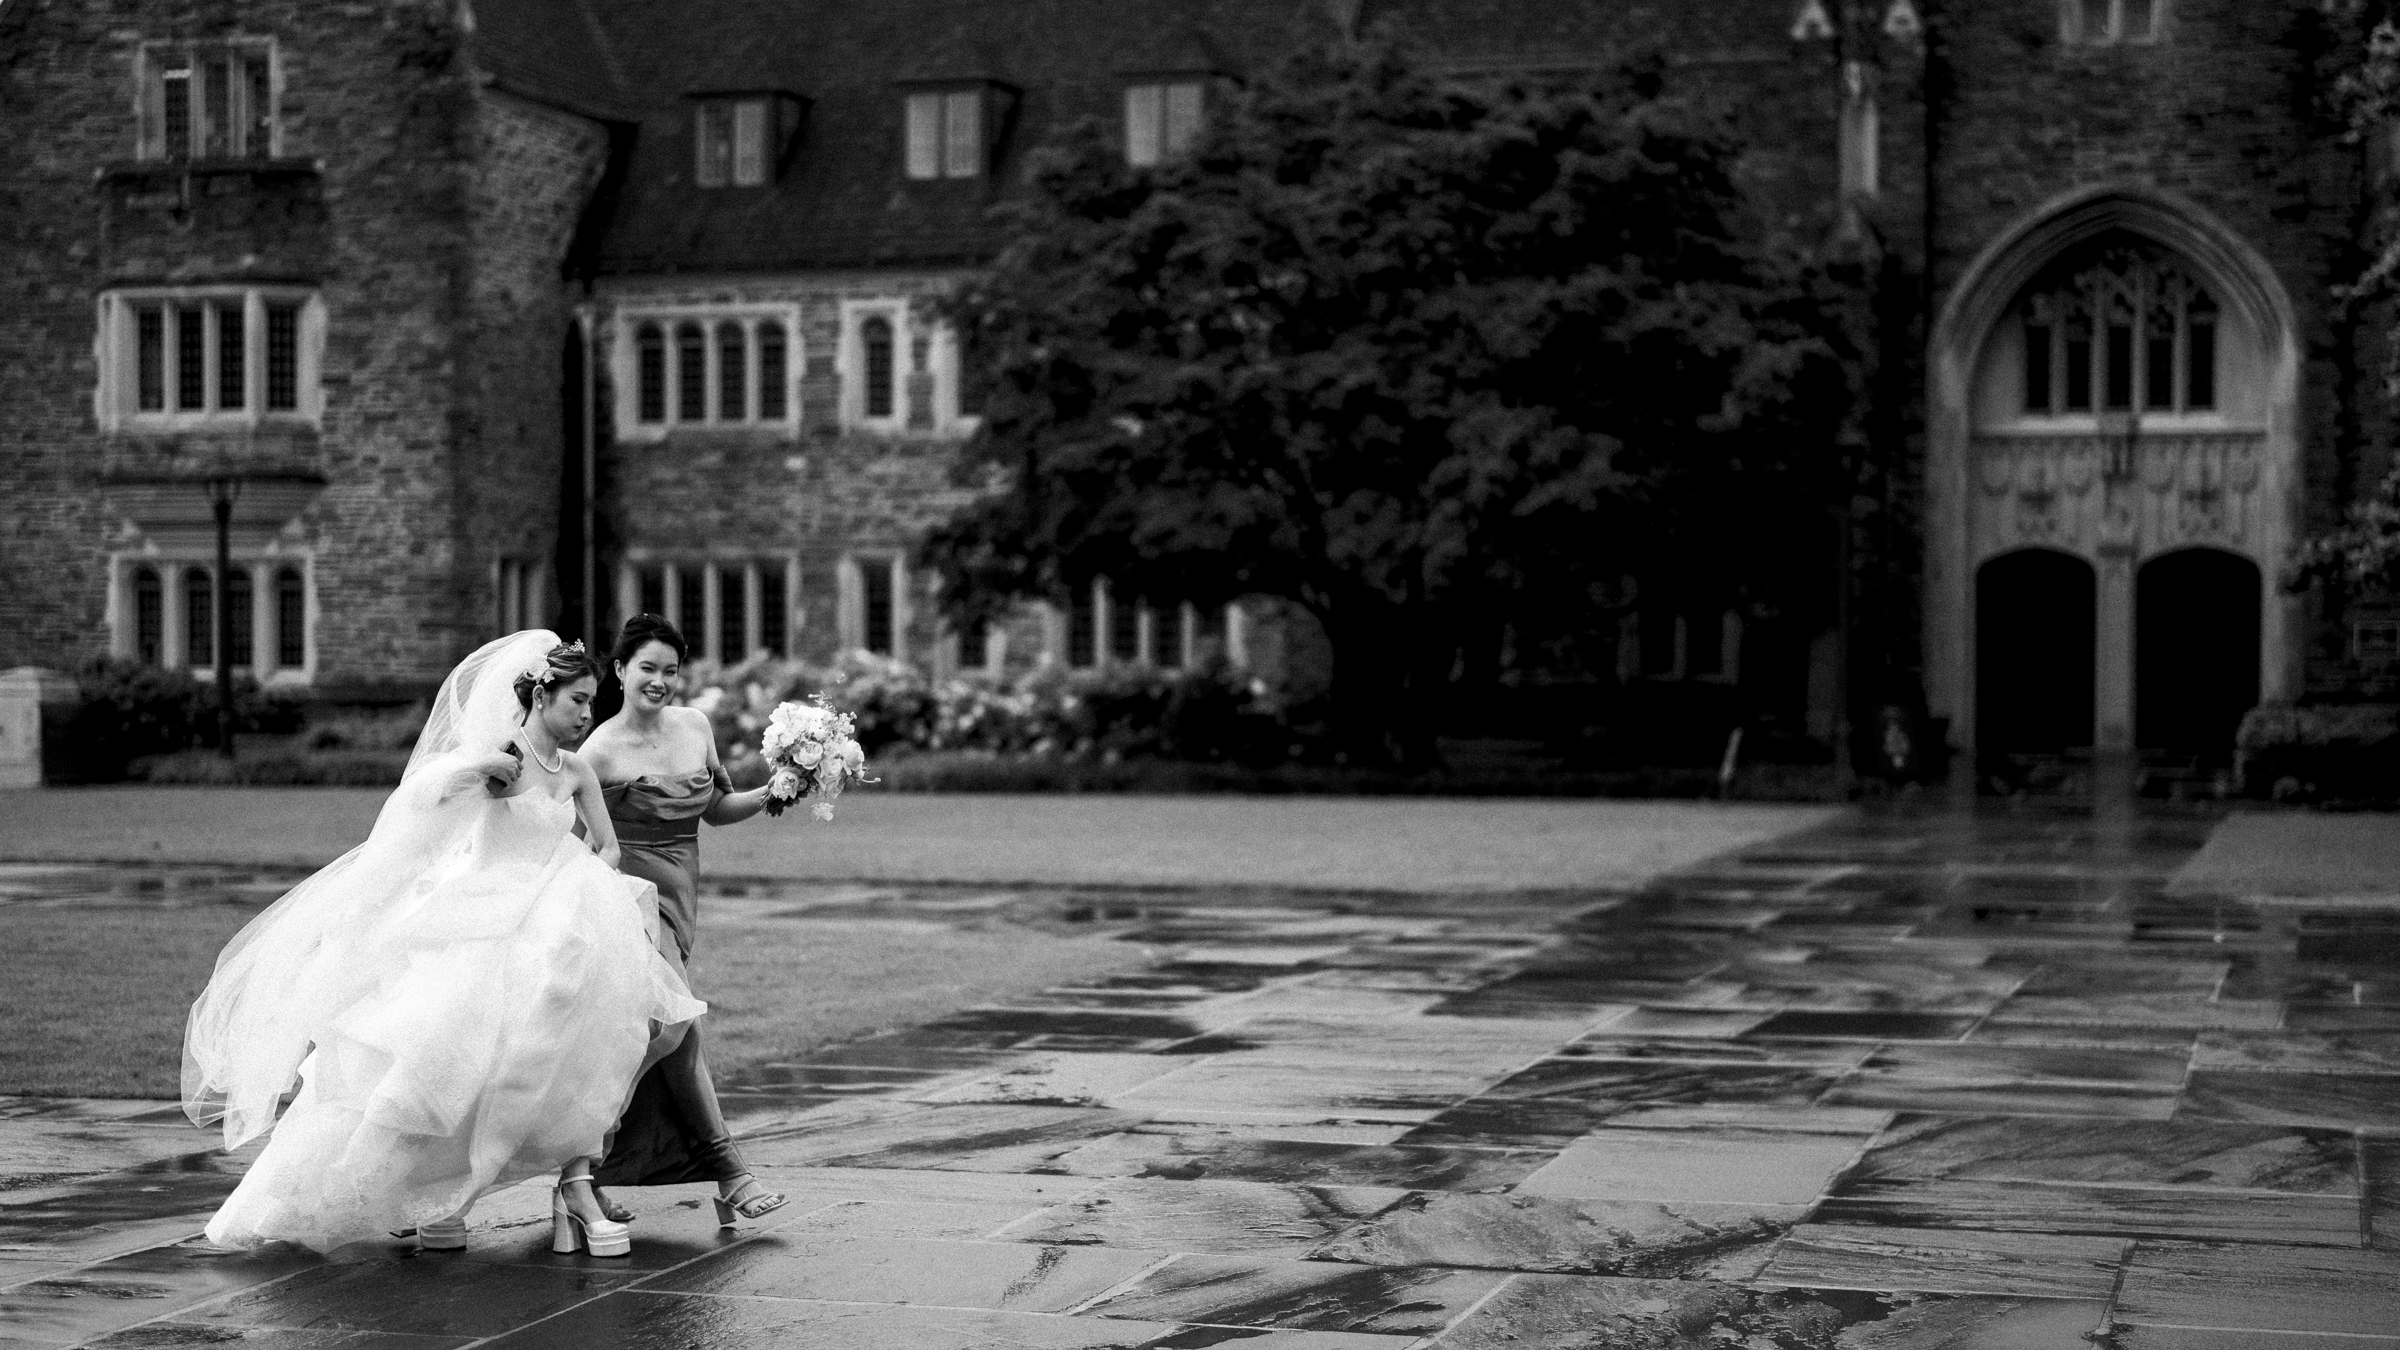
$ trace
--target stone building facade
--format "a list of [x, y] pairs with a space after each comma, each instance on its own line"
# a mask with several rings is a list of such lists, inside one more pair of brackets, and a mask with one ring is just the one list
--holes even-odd
[[12, 267], [0, 323], [0, 635], [18, 659], [63, 666], [103, 654], [204, 665], [211, 482], [236, 479], [237, 663], [337, 698], [406, 695], [493, 633], [536, 622], [596, 634], [637, 607], [676, 615], [709, 658], [872, 650], [946, 671], [1269, 656], [1277, 625], [1112, 597], [1105, 584], [986, 634], [944, 631], [910, 549], [967, 491], [946, 470], [975, 421], [937, 300], [989, 256], [1030, 152], [1069, 121], [1098, 118], [1136, 160], [1173, 153], [1221, 90], [1304, 46], [1392, 24], [1461, 73], [1561, 73], [1657, 51], [1673, 85], [1724, 110], [1746, 142], [1744, 174], [1784, 230], [1864, 262], [1876, 366], [1851, 432], [1873, 470], [1852, 523], [1850, 630], [1874, 659], [1733, 615], [1611, 616], [1626, 680], [1721, 684], [1827, 732], [1836, 700], [1922, 702], [1963, 749], [2040, 752], [2083, 746], [2218, 750], [2252, 701], [2374, 690], [2400, 655], [2400, 625], [2279, 589], [2284, 553], [2381, 474], [2370, 343], [2328, 295], [2355, 272], [2368, 168], [2319, 100], [2327, 61], [2360, 38], [2305, 0], [1101, 0], [853, 6], [815, 0], [376, 0], [336, 6], [203, 0], [0, 0], [0, 237]]

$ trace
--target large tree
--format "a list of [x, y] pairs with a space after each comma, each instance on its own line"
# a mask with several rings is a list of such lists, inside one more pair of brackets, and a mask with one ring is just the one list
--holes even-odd
[[996, 489], [935, 532], [926, 547], [952, 613], [965, 618], [1105, 575], [1120, 594], [1208, 603], [1261, 594], [1285, 598], [1316, 618], [1331, 645], [1333, 709], [1360, 752], [1412, 761], [1427, 754], [1459, 658], [1510, 624], [1525, 633], [1612, 622], [1632, 576], [1653, 599], [1787, 607], [1823, 590], [1835, 427], [1854, 401], [1823, 288], [1775, 254], [1736, 182], [1737, 148], [1716, 123], [1667, 93], [1654, 65], [1571, 82], [1441, 77], [1389, 42], [1307, 52], [1267, 78], [1214, 96], [1208, 131], [1188, 153], [1156, 168], [1130, 168], [1103, 129], [1086, 124], [1040, 155], [997, 263], [953, 300], [950, 316], [966, 336], [985, 419], [961, 472]]

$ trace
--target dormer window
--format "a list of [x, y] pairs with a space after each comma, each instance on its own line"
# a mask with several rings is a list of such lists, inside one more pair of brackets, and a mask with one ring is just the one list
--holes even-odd
[[268, 158], [278, 152], [272, 44], [261, 40], [215, 43], [156, 43], [143, 47], [138, 65], [141, 94], [137, 157], [149, 160]]
[[1139, 167], [1153, 166], [1187, 152], [1200, 128], [1203, 103], [1203, 84], [1197, 79], [1132, 84], [1125, 90], [1125, 136], [1127, 163]]
[[2154, 42], [2159, 36], [2160, 11], [2166, 0], [2063, 0], [2065, 37], [2068, 43], [2088, 46]]
[[986, 154], [985, 93], [979, 88], [910, 93], [906, 99], [906, 170], [912, 180], [977, 178], [983, 174]]
[[695, 182], [705, 188], [761, 186], [771, 181], [806, 103], [795, 94], [773, 92], [752, 94], [712, 94], [696, 96], [694, 114]]

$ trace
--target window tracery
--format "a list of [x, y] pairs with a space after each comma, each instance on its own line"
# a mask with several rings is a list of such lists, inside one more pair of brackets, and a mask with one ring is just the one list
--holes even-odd
[[2033, 417], [2122, 412], [2184, 413], [2213, 411], [2217, 404], [2217, 304], [2205, 287], [2175, 263], [2134, 245], [2114, 245], [2070, 268], [2058, 269], [2029, 289], [2020, 309], [2024, 338], [2022, 410]]

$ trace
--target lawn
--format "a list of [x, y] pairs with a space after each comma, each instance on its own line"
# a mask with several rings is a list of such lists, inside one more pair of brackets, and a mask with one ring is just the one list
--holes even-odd
[[[1142, 962], [1144, 952], [1135, 945], [1092, 938], [1060, 938], [1005, 922], [954, 928], [924, 923], [790, 919], [704, 925], [691, 972], [699, 995], [712, 1004], [710, 1060], [718, 1075], [731, 1078], [756, 1065], [790, 1059], [814, 1047], [932, 1019], [952, 1009]], [[13, 948], [10, 974], [0, 987], [0, 1094], [170, 1098], [179, 1093], [181, 1040], [188, 1007], [205, 984], [219, 948], [257, 911], [242, 906], [140, 907], [10, 905], [7, 920]]]

